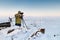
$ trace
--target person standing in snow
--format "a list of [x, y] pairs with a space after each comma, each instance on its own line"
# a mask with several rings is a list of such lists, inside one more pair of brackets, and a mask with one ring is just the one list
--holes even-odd
[[23, 13], [20, 11], [19, 10], [17, 14], [15, 14], [15, 25], [16, 25], [20, 27], [21, 25], [21, 20], [23, 20]]

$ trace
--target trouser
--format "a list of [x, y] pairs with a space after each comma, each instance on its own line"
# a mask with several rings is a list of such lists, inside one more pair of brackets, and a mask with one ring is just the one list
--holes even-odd
[[14, 25], [21, 27], [21, 24], [17, 24], [17, 23]]

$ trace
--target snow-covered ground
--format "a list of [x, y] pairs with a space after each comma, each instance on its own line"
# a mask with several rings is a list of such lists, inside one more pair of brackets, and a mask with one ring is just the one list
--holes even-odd
[[[25, 26], [24, 24], [24, 28], [23, 26], [23, 22], [22, 25], [19, 29], [19, 27], [14, 25], [15, 20], [13, 18], [13, 22], [11, 24], [13, 25], [9, 28], [8, 28], [0, 30], [0, 40], [60, 40], [60, 30], [59, 32], [60, 28], [60, 18], [59, 20], [60, 17], [24, 17], [25, 22], [26, 24]], [[45, 28], [45, 34], [43, 34], [40, 32], [36, 35], [38, 36], [31, 37], [29, 37], [39, 29], [40, 28]], [[16, 29], [14, 31], [8, 34], [7, 32], [10, 30], [13, 30], [11, 29]], [[29, 29], [27, 29], [26, 30], [26, 25], [29, 27], [27, 28], [31, 28]], [[6, 20], [6, 19], [5, 18], [5, 20]], [[57, 36], [54, 36], [55, 35]]]

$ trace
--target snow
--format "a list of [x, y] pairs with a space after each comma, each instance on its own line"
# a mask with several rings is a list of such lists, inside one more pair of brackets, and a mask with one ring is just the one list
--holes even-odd
[[[40, 18], [39, 16], [37, 19], [36, 17], [27, 17], [23, 19], [25, 20], [26, 25], [22, 23], [22, 26], [20, 27], [14, 25], [15, 20], [13, 19], [13, 22], [11, 23], [12, 25], [13, 26], [0, 30], [0, 40], [60, 40], [60, 31], [59, 31], [60, 30], [60, 24], [59, 21], [60, 21], [60, 19], [56, 17], [56, 18], [49, 18], [48, 16], [47, 18], [44, 17], [44, 18]], [[39, 33], [38, 32], [36, 36], [31, 37], [31, 35], [36, 32], [39, 28], [45, 28], [45, 34], [42, 34], [40, 31]], [[7, 33], [9, 30], [15, 29], [13, 32], [9, 33], [8, 35]], [[26, 29], [26, 25], [28, 26], [28, 28], [30, 28], [30, 29]], [[54, 35], [56, 35], [55, 38]], [[24, 28], [23, 25], [24, 25]], [[31, 18], [29, 19], [29, 18]], [[32, 19], [30, 20], [30, 19]]]

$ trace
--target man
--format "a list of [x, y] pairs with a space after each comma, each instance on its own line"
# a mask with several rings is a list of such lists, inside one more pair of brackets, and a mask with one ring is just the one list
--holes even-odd
[[19, 10], [17, 14], [15, 14], [15, 25], [19, 26], [20, 28], [21, 24], [21, 20], [23, 19], [23, 13], [20, 11]]

